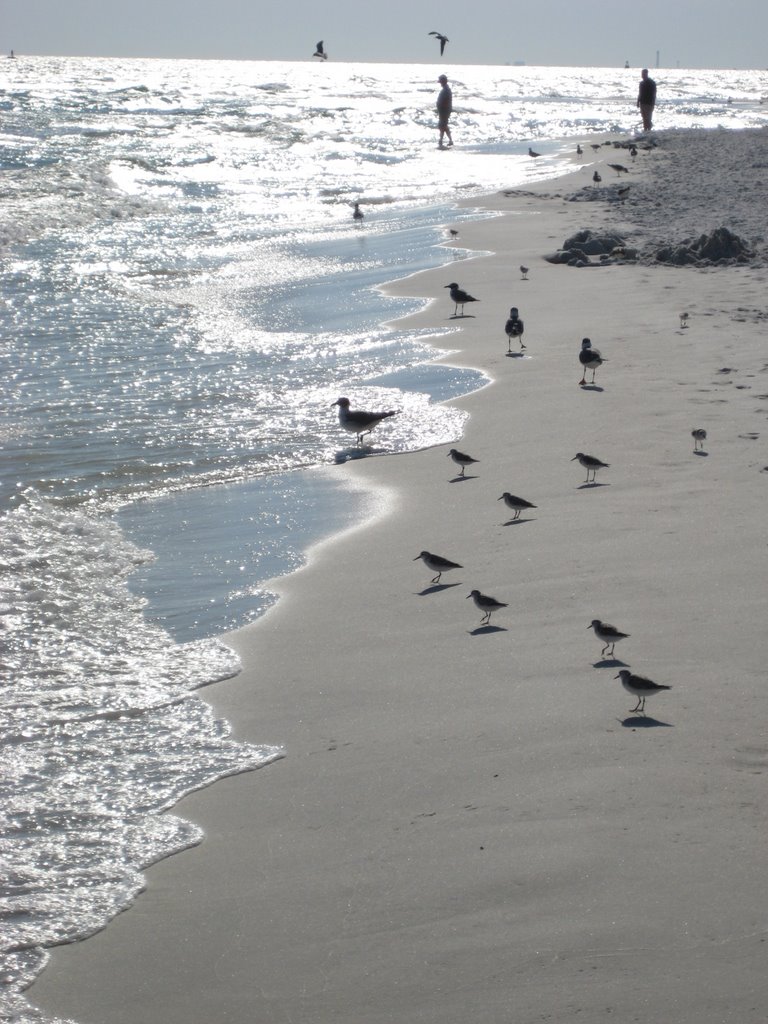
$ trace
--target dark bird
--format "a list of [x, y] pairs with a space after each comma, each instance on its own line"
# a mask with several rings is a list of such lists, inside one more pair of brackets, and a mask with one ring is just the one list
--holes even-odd
[[701, 428], [696, 428], [690, 433], [694, 440], [694, 451], [700, 450], [704, 450], [704, 442], [707, 437], [707, 433], [705, 429]]
[[421, 559], [429, 569], [433, 571], [437, 574], [429, 583], [437, 585], [443, 572], [453, 569], [462, 568], [461, 565], [439, 555], [438, 555], [425, 550], [413, 559], [415, 561]]
[[680, 328], [687, 328], [688, 324], [689, 314], [688, 312], [684, 312], [680, 314]]
[[605, 361], [601, 355], [599, 350], [592, 348], [591, 342], [589, 338], [583, 338], [581, 345], [581, 349], [579, 353], [579, 360], [583, 368], [583, 376], [579, 383], [581, 385], [586, 385], [586, 373], [587, 369], [592, 369], [593, 375], [591, 383], [595, 384], [595, 379], [596, 369]]
[[521, 274], [523, 280], [527, 280], [527, 275], [529, 271], [529, 268], [523, 265], [519, 267]]
[[458, 307], [461, 306], [462, 310], [462, 317], [464, 314], [464, 303], [480, 301], [476, 299], [463, 290], [459, 288], [458, 284], [454, 282], [443, 287], [450, 289], [450, 298], [455, 304], [455, 309], [454, 316], [458, 316]]
[[452, 448], [447, 454], [457, 465], [461, 466], [461, 477], [465, 477], [465, 470], [467, 466], [478, 462], [480, 461], [466, 454], [461, 452], [454, 448]]
[[350, 410], [350, 402], [348, 398], [342, 397], [332, 404], [339, 407], [339, 421], [342, 428], [351, 433], [355, 433], [357, 438], [357, 444], [361, 446], [363, 435], [369, 432], [383, 420], [396, 414], [396, 411], [373, 412], [356, 410]]
[[596, 169], [592, 177], [593, 182], [596, 184], [601, 183], [602, 179], [600, 175]]
[[427, 34], [435, 36], [440, 43], [440, 51], [441, 57], [444, 52], [445, 44], [449, 41], [448, 37], [436, 31], [432, 31]]
[[531, 157], [535, 158], [540, 156], [541, 154], [532, 150], [533, 149], [529, 147], [528, 151], [528, 155]]
[[637, 148], [634, 144], [629, 148], [630, 156], [631, 156], [633, 160], [637, 157], [638, 152]]
[[577, 144], [576, 151], [576, 152], [578, 156], [582, 156], [583, 154], [583, 150], [580, 144]]
[[459, 232], [457, 229], [451, 228], [449, 230], [449, 234], [452, 238], [456, 238], [459, 236]]
[[629, 693], [638, 698], [638, 704], [629, 711], [645, 713], [645, 702], [646, 698], [672, 688], [668, 685], [658, 684], [647, 678], [634, 674], [627, 669], [622, 669], [614, 679], [620, 679], [623, 686]]
[[524, 329], [524, 322], [519, 316], [517, 307], [510, 308], [510, 315], [505, 324], [505, 332], [508, 338], [508, 352], [511, 352], [511, 341], [513, 337], [519, 339], [521, 349], [525, 349], [525, 345], [522, 340]]
[[615, 163], [609, 163], [608, 166], [615, 170], [619, 176], [623, 173], [629, 173], [628, 169], [623, 165]]
[[620, 631], [613, 626], [598, 619], [594, 619], [588, 628], [592, 628], [598, 639], [603, 642], [604, 646], [601, 652], [601, 656], [605, 656], [607, 651], [613, 657], [614, 651], [615, 643], [625, 638], [629, 637], [629, 635]]
[[617, 195], [620, 200], [624, 201], [628, 197], [630, 190], [630, 186], [625, 186], [617, 189]]
[[359, 202], [355, 202], [354, 205], [353, 215], [353, 219], [358, 223], [362, 225], [364, 218], [364, 213], [360, 210]]
[[537, 508], [537, 506], [522, 498], [505, 491], [498, 500], [503, 500], [508, 507], [514, 511], [513, 521], [519, 519], [520, 513], [523, 511]]
[[601, 144], [591, 144], [591, 148], [596, 152], [601, 148]]
[[594, 482], [596, 471], [603, 468], [609, 468], [609, 464], [603, 462], [597, 458], [580, 452], [570, 461], [578, 460], [587, 471], [586, 483], [590, 482], [589, 477], [591, 471], [592, 474], [592, 482]]
[[316, 50], [312, 57], [318, 57], [323, 59], [323, 60], [327, 59], [327, 54], [324, 50], [324, 45], [323, 41], [319, 41], [316, 45]]
[[478, 590], [474, 589], [467, 597], [467, 599], [472, 598], [477, 606], [484, 613], [480, 624], [488, 624], [490, 621], [490, 617], [493, 612], [508, 606], [507, 603], [501, 602], [492, 597], [483, 594]]

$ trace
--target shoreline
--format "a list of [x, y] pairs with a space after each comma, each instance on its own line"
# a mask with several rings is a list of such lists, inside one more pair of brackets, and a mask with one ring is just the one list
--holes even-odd
[[[229, 777], [176, 806], [206, 831], [204, 844], [147, 870], [148, 892], [95, 939], [58, 949], [29, 996], [82, 1024], [145, 1021], [422, 1021], [572, 1019], [574, 1013], [632, 1015], [640, 1004], [649, 1020], [758, 1022], [768, 993], [763, 977], [760, 827], [767, 814], [758, 774], [766, 754], [760, 731], [765, 641], [755, 637], [764, 603], [765, 540], [761, 522], [764, 409], [750, 395], [764, 369], [758, 320], [720, 324], [712, 307], [757, 309], [763, 289], [760, 272], [739, 266], [702, 274], [684, 269], [616, 265], [585, 272], [540, 261], [584, 220], [604, 220], [606, 211], [539, 195], [549, 183], [520, 195], [487, 197], [516, 213], [466, 224], [459, 244], [494, 253], [461, 262], [459, 283], [482, 300], [447, 361], [491, 371], [492, 383], [453, 402], [471, 413], [460, 445], [481, 461], [461, 484], [441, 448], [329, 467], [398, 509], [316, 545], [303, 568], [274, 582], [280, 600], [252, 625], [225, 639], [244, 660], [241, 675], [206, 691], [206, 700], [246, 739], [269, 737], [286, 747], [286, 758], [262, 772]], [[671, 686], [642, 720], [626, 718], [627, 696], [612, 678], [623, 664]], [[450, 312], [442, 268], [386, 287], [437, 298], [404, 323], [442, 323]], [[631, 633], [610, 666], [595, 665], [600, 646], [586, 627], [597, 614]], [[584, 333], [609, 357], [593, 389], [578, 389], [576, 350]], [[466, 566], [437, 591], [415, 555], [426, 546]], [[508, 359], [502, 322], [514, 302], [526, 322], [527, 360]], [[540, 508], [513, 527], [496, 498], [505, 488], [530, 497]], [[612, 463], [599, 487], [583, 489], [576, 445]], [[508, 603], [485, 631], [466, 593], [474, 586]], [[690, 428], [707, 425], [711, 439], [706, 458], [691, 454]], [[677, 325], [683, 305], [692, 312], [689, 329]], [[576, 170], [555, 186], [563, 190], [584, 174]], [[518, 280], [522, 259], [532, 267], [528, 282]]]

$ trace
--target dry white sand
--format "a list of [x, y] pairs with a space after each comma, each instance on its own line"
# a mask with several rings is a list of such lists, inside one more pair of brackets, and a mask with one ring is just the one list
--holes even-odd
[[[230, 637], [246, 664], [240, 676], [205, 693], [241, 737], [286, 745], [286, 759], [262, 771], [226, 779], [184, 801], [179, 811], [204, 826], [206, 842], [149, 870], [147, 893], [94, 940], [59, 949], [30, 995], [45, 1010], [89, 1024], [309, 1024], [623, 1021], [758, 1024], [768, 1013], [768, 887], [765, 883], [768, 797], [767, 560], [768, 372], [765, 274], [760, 259], [714, 269], [680, 269], [635, 262], [577, 270], [542, 259], [579, 228], [623, 230], [640, 249], [652, 236], [631, 200], [568, 201], [592, 176], [590, 149], [569, 179], [530, 192], [490, 197], [484, 204], [505, 214], [464, 227], [457, 245], [495, 253], [400, 282], [396, 292], [436, 298], [413, 325], [444, 324], [454, 309], [443, 286], [454, 279], [482, 301], [468, 308], [451, 362], [481, 367], [494, 383], [458, 403], [472, 414], [458, 447], [480, 460], [460, 482], [444, 448], [393, 458], [362, 459], [324, 470], [376, 495], [374, 520], [314, 550], [308, 567], [273, 584], [281, 598], [262, 620]], [[660, 211], [667, 240], [729, 226], [730, 198], [740, 183], [721, 161], [694, 232], [670, 209]], [[683, 133], [638, 156], [628, 175], [636, 195], [697, 140]], [[768, 151], [765, 138], [744, 133], [707, 149], [709, 163], [743, 157], [741, 181]], [[648, 701], [647, 718], [628, 712], [634, 702], [614, 678], [623, 665], [673, 688]], [[581, 388], [577, 352], [585, 335], [606, 357], [594, 388]], [[526, 359], [508, 357], [503, 324], [513, 303], [525, 321]], [[598, 616], [630, 634], [607, 662], [588, 624]], [[462, 563], [435, 588], [417, 555], [426, 548]], [[507, 604], [484, 629], [468, 592], [475, 587]], [[514, 525], [499, 495], [508, 490], [537, 504]], [[587, 488], [577, 451], [590, 452], [611, 465]], [[765, 204], [736, 232], [759, 249]], [[595, 156], [608, 189], [615, 152], [603, 149]], [[706, 428], [705, 453], [695, 455], [691, 429]], [[386, 424], [374, 444], [386, 449]]]

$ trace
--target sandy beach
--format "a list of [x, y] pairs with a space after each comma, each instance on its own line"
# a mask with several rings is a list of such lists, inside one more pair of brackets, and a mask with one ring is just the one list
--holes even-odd
[[[629, 1021], [675, 1024], [758, 1024], [768, 1013], [768, 897], [765, 884], [768, 767], [767, 590], [768, 386], [765, 280], [768, 132], [659, 134], [649, 149], [588, 148], [566, 179], [473, 202], [500, 215], [468, 224], [450, 245], [487, 254], [392, 284], [391, 292], [435, 299], [409, 322], [416, 326], [460, 324], [448, 362], [485, 370], [492, 383], [457, 403], [471, 414], [458, 448], [478, 460], [461, 477], [445, 446], [395, 458], [359, 458], [320, 470], [369, 495], [370, 518], [312, 551], [306, 567], [269, 585], [280, 599], [261, 620], [226, 639], [244, 659], [242, 674], [204, 694], [242, 739], [285, 745], [285, 758], [266, 769], [225, 779], [185, 800], [176, 810], [205, 828], [204, 843], [147, 870], [147, 893], [92, 940], [59, 948], [28, 997], [46, 1013], [88, 1024], [306, 1024]], [[554, 263], [547, 259], [581, 230], [621, 239], [607, 251]], [[679, 264], [722, 227], [743, 243], [718, 263]], [[615, 677], [624, 668], [671, 688], [649, 698], [645, 716]], [[593, 385], [582, 386], [578, 351], [585, 336], [604, 356]], [[589, 623], [598, 617], [628, 634], [607, 658]], [[423, 548], [461, 563], [438, 583], [417, 556]], [[457, 320], [445, 285], [453, 280], [478, 299]], [[474, 588], [504, 603], [486, 627], [469, 594]], [[524, 353], [503, 329], [513, 304], [525, 322]], [[589, 486], [575, 453], [593, 454], [608, 465]], [[518, 517], [498, 499], [506, 490], [536, 504]], [[387, 452], [386, 422], [371, 436], [374, 452]], [[706, 429], [703, 451], [694, 451], [693, 428]]]

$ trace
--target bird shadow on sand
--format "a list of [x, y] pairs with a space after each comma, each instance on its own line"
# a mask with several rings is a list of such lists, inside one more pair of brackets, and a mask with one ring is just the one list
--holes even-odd
[[378, 449], [370, 445], [363, 445], [337, 451], [334, 458], [335, 464], [342, 464], [348, 461], [364, 458], [373, 455], [383, 453], [385, 449]]
[[522, 518], [524, 517], [519, 517], [510, 519], [502, 524], [500, 525], [507, 526], [513, 526], [530, 522], [535, 521], [535, 517]]
[[581, 390], [584, 392], [588, 391], [602, 393], [604, 390], [604, 388], [600, 386], [593, 383], [586, 384], [580, 384]]
[[672, 724], [654, 718], [650, 716], [635, 714], [630, 714], [630, 716], [623, 719], [619, 719], [620, 723], [623, 727], [635, 729], [640, 728], [673, 727]]
[[619, 659], [614, 657], [607, 658], [607, 657], [593, 663], [593, 667], [598, 668], [629, 668], [628, 664]]
[[456, 319], [473, 318], [477, 318], [472, 314], [453, 314], [447, 318], [451, 320]]
[[457, 475], [449, 480], [450, 483], [458, 483], [477, 479], [477, 476], [473, 475]]
[[577, 489], [591, 489], [609, 486], [609, 484], [593, 481], [585, 482], [580, 485]]
[[693, 454], [699, 457], [708, 457], [709, 453], [707, 451], [701, 450], [694, 450]]
[[521, 351], [520, 352], [508, 351], [505, 355], [510, 358], [522, 359], [526, 357], [526, 353]]
[[440, 583], [431, 585], [422, 590], [417, 592], [417, 596], [425, 596], [434, 594], [463, 585], [460, 583], [446, 583], [444, 584]]
[[468, 631], [471, 636], [477, 636], [500, 632], [505, 632], [509, 630], [505, 627], [489, 624], [484, 624], [472, 630]]

